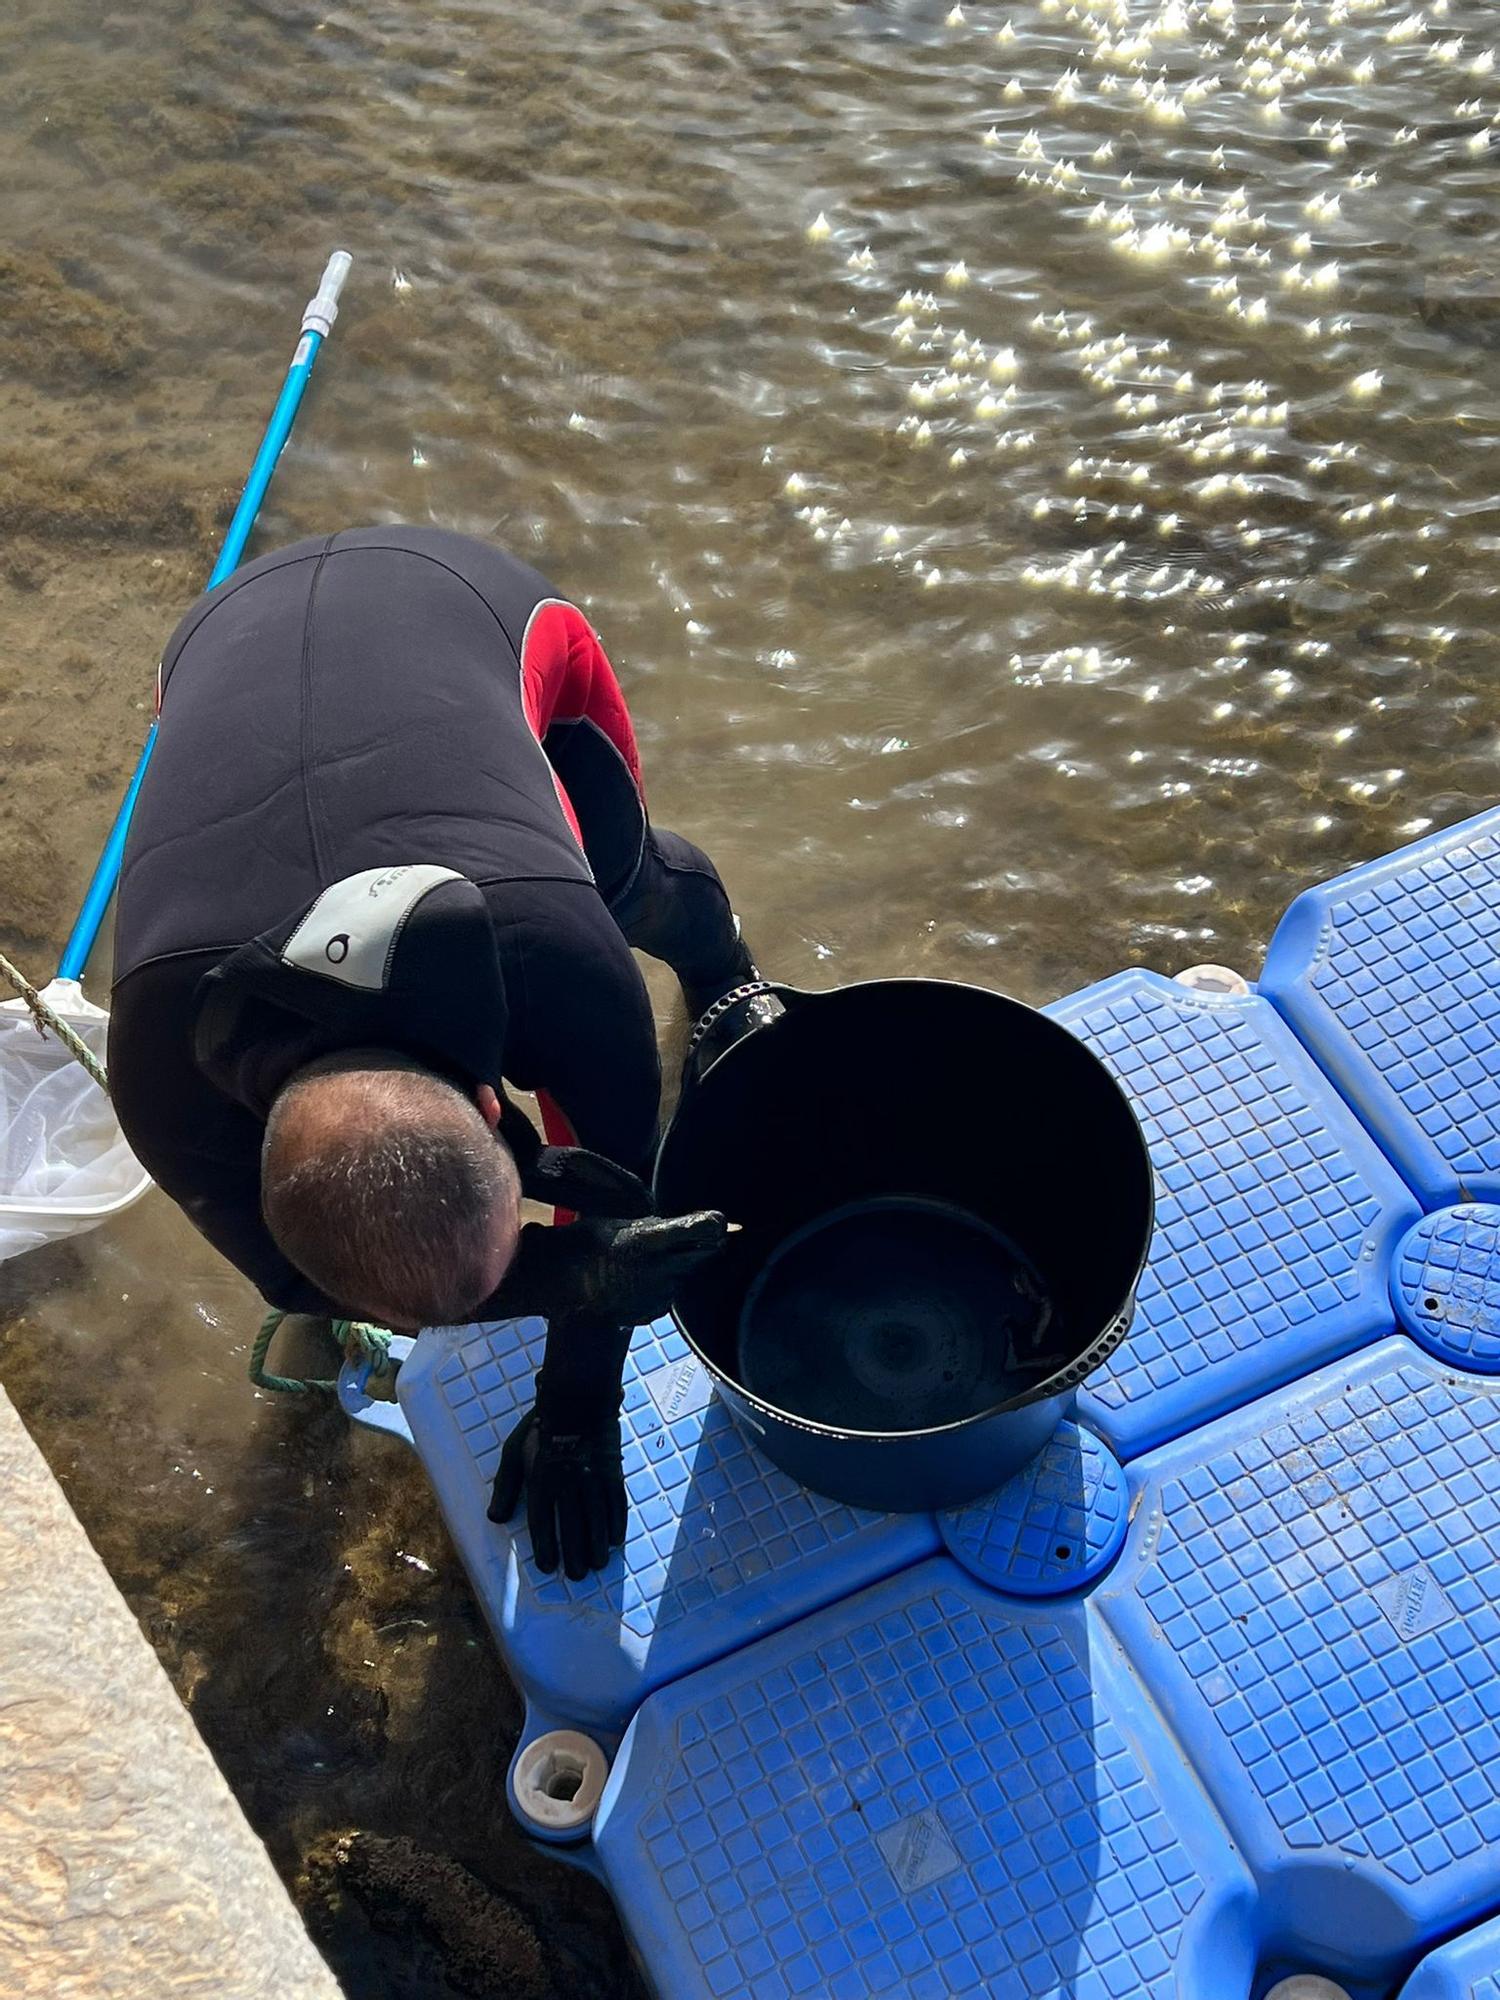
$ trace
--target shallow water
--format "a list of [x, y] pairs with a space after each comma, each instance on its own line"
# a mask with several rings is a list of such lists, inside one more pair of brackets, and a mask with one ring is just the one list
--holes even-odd
[[[867, 0], [603, 0], [603, 4], [148, 5], [109, 13], [75, 0], [13, 0], [0, 33], [0, 172], [9, 198], [0, 269], [0, 945], [42, 970], [57, 948], [143, 730], [156, 651], [207, 568], [323, 255], [339, 241], [357, 256], [344, 312], [264, 516], [260, 545], [363, 520], [424, 519], [505, 539], [589, 606], [635, 703], [656, 814], [718, 856], [764, 962], [796, 982], [936, 972], [1043, 998], [1137, 960], [1167, 970], [1210, 956], [1250, 970], [1295, 889], [1490, 801], [1497, 737], [1491, 666], [1500, 417], [1499, 33], [1480, 0], [963, 5]], [[333, 1416], [257, 1402], [242, 1379], [254, 1301], [161, 1203], [112, 1230], [1, 1272], [0, 1370], [290, 1879], [327, 1829], [371, 1827], [458, 1857], [548, 1927], [535, 1989], [631, 1991], [599, 1899], [518, 1849], [498, 1789], [516, 1714], [415, 1472]], [[361, 1996], [406, 1993], [432, 1969], [409, 1927], [387, 1936], [317, 1890], [311, 1901], [334, 1963]]]

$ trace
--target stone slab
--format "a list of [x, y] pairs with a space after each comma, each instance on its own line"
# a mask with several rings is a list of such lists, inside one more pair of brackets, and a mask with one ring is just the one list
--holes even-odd
[[0, 1635], [0, 1993], [13, 2000], [337, 2000], [341, 1991], [308, 1937], [267, 1855], [34, 1443], [0, 1389], [0, 1575], [5, 1580]]

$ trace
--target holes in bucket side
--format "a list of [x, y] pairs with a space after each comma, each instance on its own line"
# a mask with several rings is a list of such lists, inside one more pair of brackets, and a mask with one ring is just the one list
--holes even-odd
[[1072, 1553], [1071, 1544], [1061, 1543], [1056, 1546], [1055, 1555], [1058, 1560], [1068, 1560]]
[[1428, 1295], [1424, 1300], [1424, 1309], [1429, 1312], [1438, 1312], [1441, 1308], [1441, 1302], [1437, 1297]]

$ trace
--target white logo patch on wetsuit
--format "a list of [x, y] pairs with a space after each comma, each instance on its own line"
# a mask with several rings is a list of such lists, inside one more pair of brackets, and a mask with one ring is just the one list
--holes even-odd
[[332, 885], [318, 897], [281, 951], [283, 963], [351, 987], [377, 992], [384, 989], [392, 959], [403, 928], [413, 909], [431, 890], [444, 883], [466, 879], [453, 870], [432, 865], [409, 865], [361, 871]]

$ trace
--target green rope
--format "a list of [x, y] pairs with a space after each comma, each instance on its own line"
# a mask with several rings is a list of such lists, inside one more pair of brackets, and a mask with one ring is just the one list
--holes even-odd
[[108, 1087], [106, 1071], [93, 1052], [64, 1020], [51, 1008], [42, 995], [8, 958], [0, 953], [0, 973], [14, 989], [31, 1012], [42, 1035], [52, 1033], [62, 1045], [82, 1066], [94, 1082], [107, 1093]]
[[[334, 1336], [341, 1344], [346, 1360], [353, 1363], [369, 1360], [371, 1375], [378, 1377], [393, 1376], [401, 1364], [389, 1354], [393, 1333], [370, 1323], [340, 1319], [329, 1322]], [[250, 1353], [249, 1379], [258, 1388], [294, 1394], [337, 1391], [337, 1379], [306, 1379], [281, 1376], [267, 1372], [264, 1365], [273, 1339], [288, 1314], [273, 1309], [267, 1312]]]

